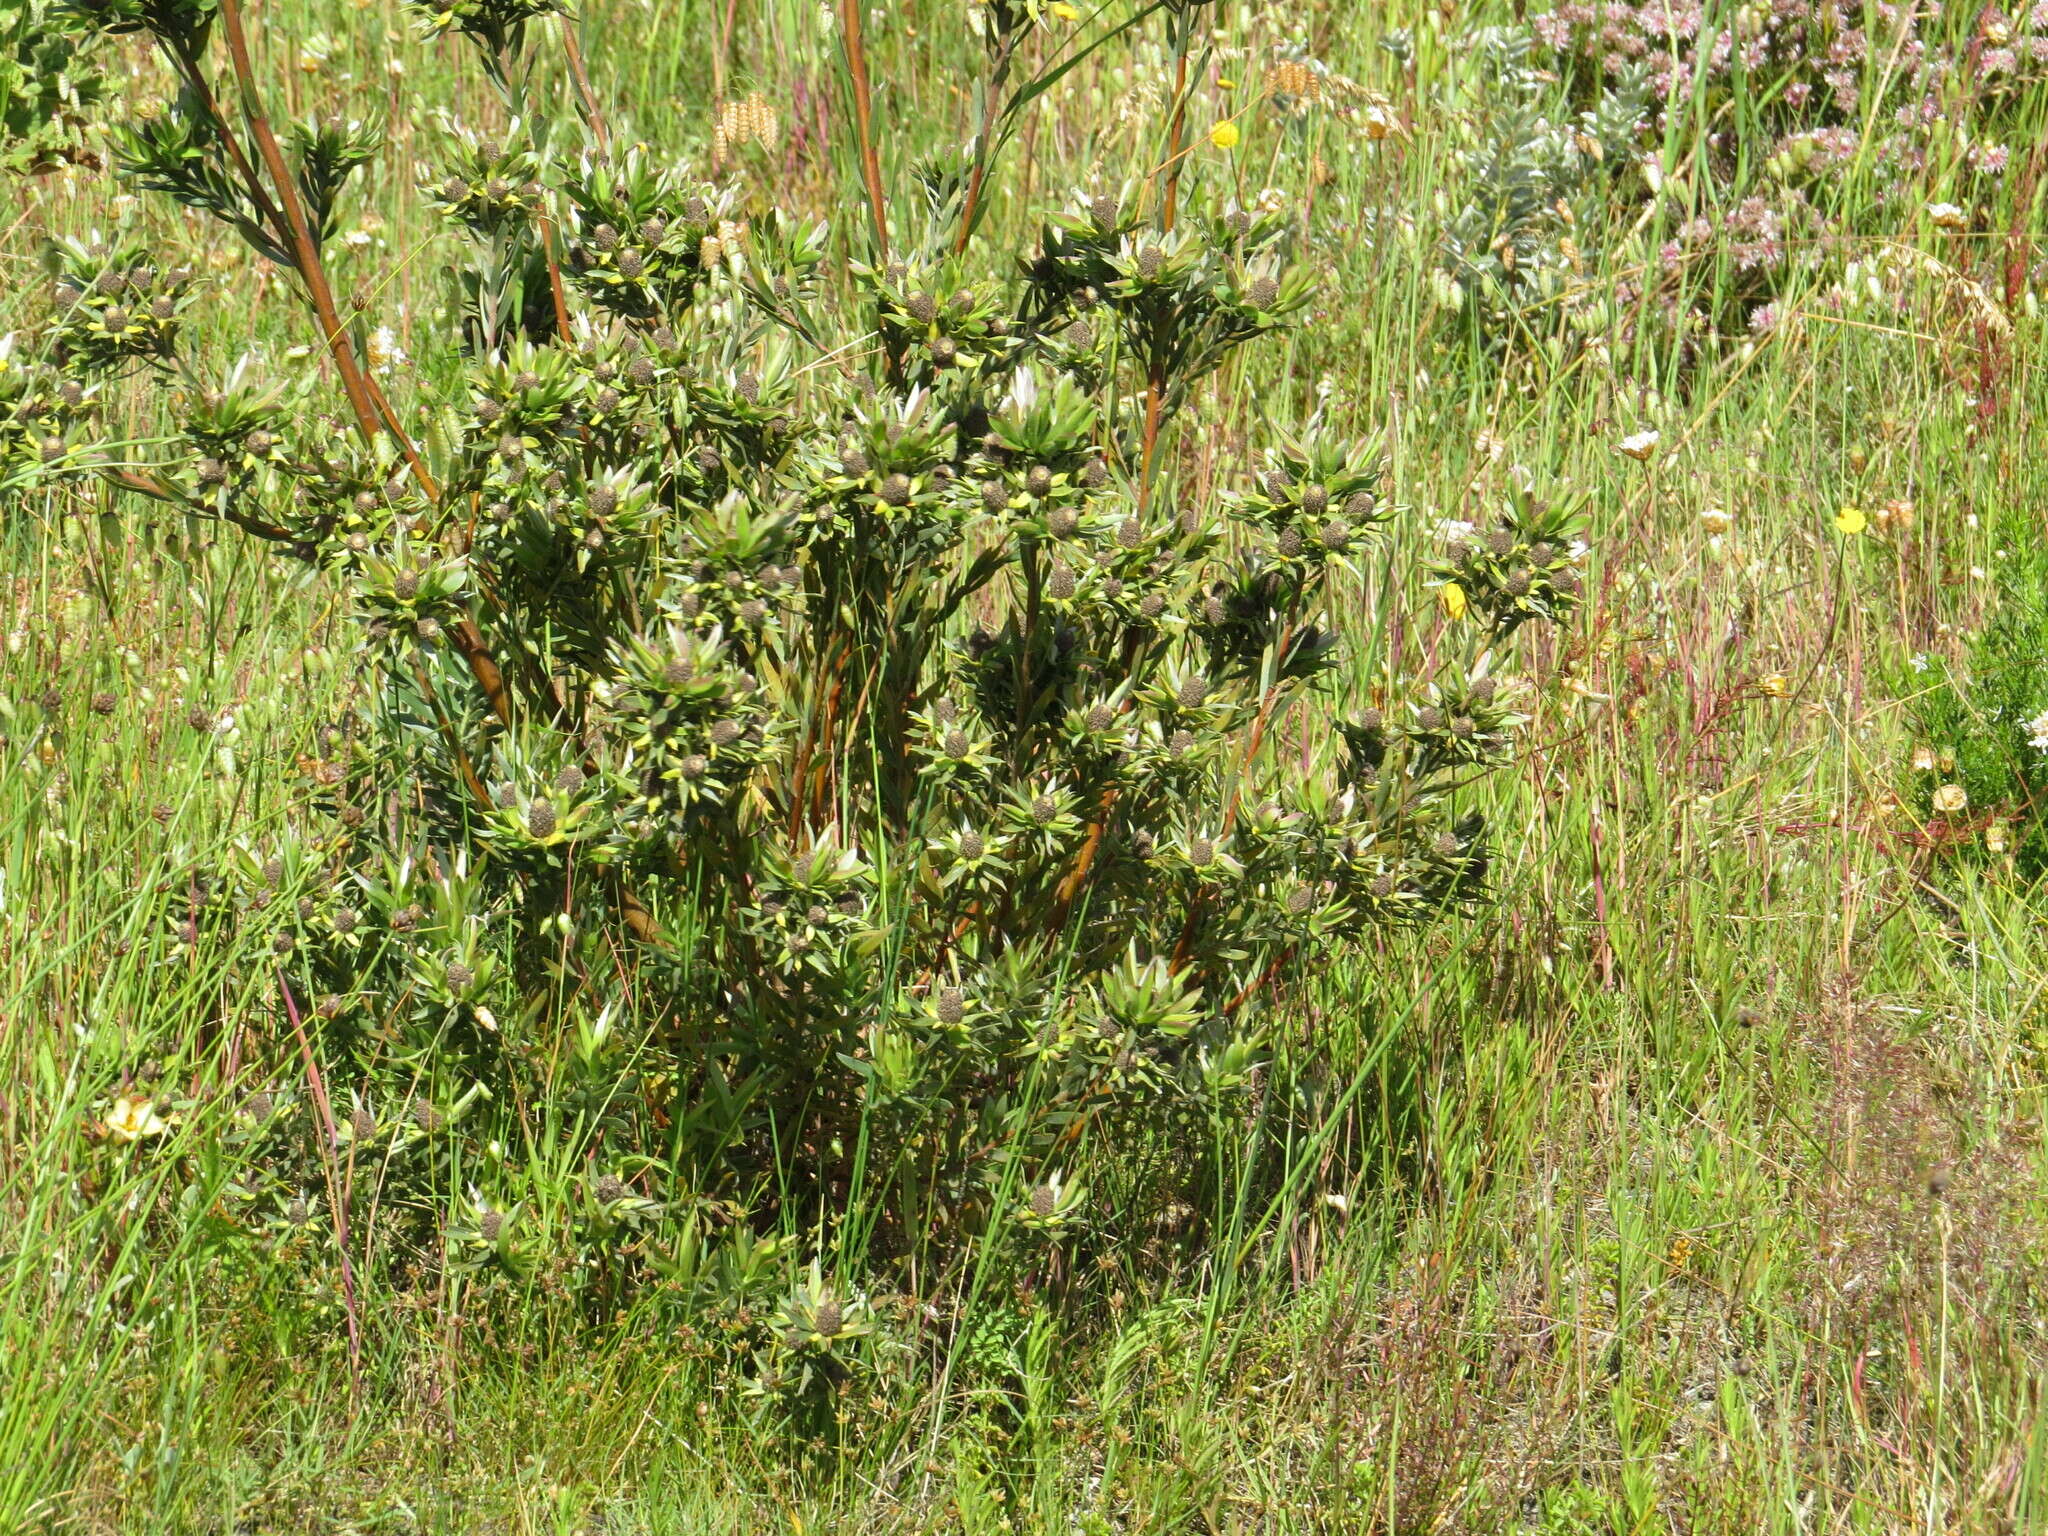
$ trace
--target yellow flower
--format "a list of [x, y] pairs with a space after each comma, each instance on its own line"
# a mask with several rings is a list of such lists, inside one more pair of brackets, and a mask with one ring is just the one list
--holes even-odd
[[1935, 811], [1945, 813], [1955, 813], [1963, 811], [1967, 806], [1967, 792], [1961, 784], [1951, 782], [1939, 786], [1932, 794], [1932, 806]]
[[1216, 83], [1219, 88], [1226, 91], [1235, 89], [1237, 83], [1229, 77], [1218, 77]]
[[1837, 531], [1846, 536], [1854, 536], [1863, 532], [1867, 525], [1867, 517], [1863, 510], [1854, 506], [1843, 506], [1838, 511], [1834, 520], [1834, 525]]
[[1241, 138], [1240, 130], [1234, 122], [1226, 120], [1217, 124], [1211, 131], [1209, 136], [1212, 144], [1220, 149], [1228, 150], [1237, 146]]
[[1462, 619], [1467, 611], [1468, 605], [1467, 596], [1458, 582], [1446, 582], [1439, 588], [1439, 599], [1448, 617], [1454, 620]]
[[1049, 14], [1062, 21], [1069, 22], [1079, 21], [1081, 14], [1079, 9], [1065, 0], [1056, 0], [1049, 8]]
[[167, 1123], [157, 1114], [151, 1099], [125, 1095], [116, 1100], [107, 1117], [107, 1130], [112, 1140], [131, 1142], [162, 1134], [168, 1127]]
[[1789, 681], [1783, 673], [1774, 672], [1759, 679], [1757, 685], [1760, 692], [1766, 696], [1774, 698], [1783, 698], [1789, 694]]

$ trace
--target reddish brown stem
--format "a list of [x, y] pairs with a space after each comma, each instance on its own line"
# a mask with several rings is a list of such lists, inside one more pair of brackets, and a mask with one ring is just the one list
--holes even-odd
[[559, 19], [564, 52], [583, 113], [597, 140], [600, 150], [608, 150], [608, 131], [604, 117], [593, 90], [583, 60], [573, 18], [565, 12]]
[[334, 361], [359, 429], [372, 444], [380, 433], [380, 421], [362, 371], [346, 336], [290, 169], [271, 129], [257, 87], [241, 14], [240, 0], [220, 0], [219, 11], [250, 134], [277, 194], [296, 269], [313, 306], [327, 348]]
[[1178, 185], [1181, 171], [1182, 150], [1186, 113], [1186, 83], [1188, 63], [1185, 37], [1178, 53], [1174, 91], [1175, 107], [1170, 133], [1163, 203], [1162, 230], [1169, 233], [1174, 229], [1176, 218]]
[[889, 249], [885, 199], [872, 128], [871, 92], [862, 32], [862, 0], [840, 0], [840, 17], [853, 97], [860, 159], [874, 226], [878, 256], [886, 257]]
[[359, 1307], [354, 1280], [345, 1202], [333, 1168], [333, 1151], [338, 1142], [338, 1134], [324, 1082], [289, 985], [281, 970], [278, 975], [279, 990], [302, 1057], [309, 1092], [322, 1133], [321, 1147], [323, 1171], [328, 1187], [330, 1208], [340, 1260], [340, 1276], [347, 1323], [353, 1387], [360, 1394], [362, 1344]]

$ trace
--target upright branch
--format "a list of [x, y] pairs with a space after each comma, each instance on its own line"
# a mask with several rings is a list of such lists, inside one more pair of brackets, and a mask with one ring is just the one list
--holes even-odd
[[839, 14], [854, 111], [860, 166], [869, 204], [878, 256], [886, 258], [889, 248], [886, 202], [872, 127], [872, 97], [863, 36], [862, 0], [840, 0]]

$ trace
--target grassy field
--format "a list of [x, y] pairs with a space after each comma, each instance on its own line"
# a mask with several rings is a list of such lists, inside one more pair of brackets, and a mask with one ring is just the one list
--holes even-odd
[[[1624, 155], [1555, 146], [1597, 135], [1595, 89], [1532, 43], [1519, 5], [1216, 5], [1188, 103], [1192, 170], [1286, 210], [1322, 283], [1314, 316], [1276, 355], [1218, 377], [1185, 448], [1206, 469], [1282, 403], [1385, 438], [1404, 531], [1418, 548], [1523, 468], [1587, 496], [1586, 608], [1525, 658], [1534, 701], [1521, 759], [1487, 789], [1499, 841], [1488, 907], [1320, 968], [1285, 997], [1270, 1080], [1296, 1096], [1283, 1192], [1267, 1202], [1249, 1123], [1214, 1130], [1238, 1196], [1122, 1230], [1070, 1306], [1046, 1306], [1025, 1275], [952, 1274], [927, 1294], [886, 1298], [903, 1363], [805, 1430], [765, 1415], [669, 1297], [629, 1296], [602, 1322], [562, 1308], [543, 1274], [520, 1309], [467, 1312], [459, 1282], [354, 1297], [338, 1270], [315, 1283], [215, 1212], [237, 1151], [205, 1106], [254, 1061], [296, 1070], [290, 1035], [256, 968], [168, 943], [165, 898], [231, 847], [304, 817], [318, 734], [361, 690], [346, 593], [230, 531], [110, 492], [0, 490], [7, 558], [0, 716], [0, 1529], [78, 1532], [2021, 1532], [2048, 1528], [2041, 1040], [2048, 961], [2031, 877], [2001, 851], [2009, 806], [1935, 816], [1924, 694], [1956, 674], [2048, 508], [2039, 313], [2048, 88], [1958, 71], [1935, 92], [1951, 132], [1880, 154], [1912, 54], [1869, 51], [1863, 105], [1826, 119], [1864, 134], [1822, 176], [1785, 177], [1786, 105], [1697, 79], [1650, 95]], [[809, 0], [589, 0], [579, 30], [612, 130], [708, 162], [789, 205], [857, 221], [835, 33]], [[423, 220], [414, 181], [443, 109], [487, 125], [500, 110], [451, 43], [420, 43], [392, 0], [272, 0], [255, 19], [280, 106], [388, 113], [392, 135], [349, 210], [336, 287], [369, 286], [402, 351], [432, 372], [450, 242]], [[37, 323], [39, 241], [131, 220], [203, 272], [191, 323], [210, 346], [276, 353], [317, 339], [270, 272], [219, 231], [134, 195], [89, 161], [9, 185], [0, 329]], [[1007, 250], [1100, 166], [1159, 162], [1174, 66], [1143, 26], [1058, 82], [1028, 121], [981, 241]], [[973, 52], [957, 7], [910, 0], [869, 16], [881, 167], [902, 198], [922, 156], [969, 133]], [[1426, 660], [1451, 629], [1421, 568], [1388, 563], [1347, 600]], [[144, 1157], [91, 1134], [127, 1083], [172, 1096], [179, 1114]], [[1981, 60], [1987, 22], [1968, 6], [1923, 25], [1930, 56]], [[720, 143], [720, 106], [758, 93], [777, 118], [768, 144]], [[108, 52], [114, 97], [139, 104], [164, 84], [141, 46]], [[133, 439], [162, 433], [165, 386], [132, 379], [117, 403]], [[1503, 249], [1546, 274], [1493, 300], [1479, 272]], [[1996, 174], [1970, 159], [1995, 138], [2011, 150]]]

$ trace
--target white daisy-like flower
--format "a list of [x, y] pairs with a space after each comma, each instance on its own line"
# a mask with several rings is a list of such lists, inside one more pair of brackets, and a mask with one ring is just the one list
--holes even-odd
[[2045, 711], [2025, 723], [2029, 734], [2029, 744], [2037, 750], [2048, 751], [2048, 711]]
[[1648, 461], [1654, 454], [1660, 441], [1660, 433], [1654, 429], [1646, 429], [1623, 438], [1616, 446], [1616, 451], [1638, 462]]

